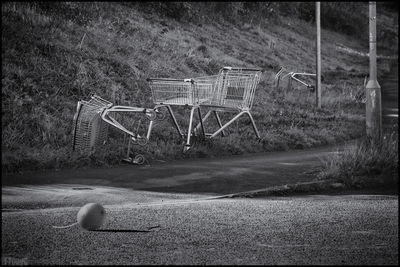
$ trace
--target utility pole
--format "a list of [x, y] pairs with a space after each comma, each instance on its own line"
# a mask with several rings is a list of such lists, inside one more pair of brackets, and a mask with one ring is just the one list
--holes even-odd
[[321, 39], [320, 18], [320, 2], [316, 2], [316, 25], [317, 29], [316, 48], [316, 106], [321, 109]]
[[369, 2], [369, 45], [370, 71], [369, 80], [366, 86], [366, 131], [367, 137], [375, 141], [379, 141], [382, 136], [381, 92], [381, 88], [377, 80], [376, 52], [376, 2]]

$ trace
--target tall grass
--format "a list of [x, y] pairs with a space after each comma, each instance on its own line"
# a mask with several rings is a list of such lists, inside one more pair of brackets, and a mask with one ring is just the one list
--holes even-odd
[[318, 178], [327, 179], [331, 178], [340, 180], [350, 187], [369, 187], [384, 186], [389, 187], [398, 185], [398, 132], [393, 132], [389, 134], [386, 134], [380, 142], [373, 142], [370, 140], [364, 139], [355, 144], [348, 147], [343, 151], [336, 153], [324, 160], [324, 165]]

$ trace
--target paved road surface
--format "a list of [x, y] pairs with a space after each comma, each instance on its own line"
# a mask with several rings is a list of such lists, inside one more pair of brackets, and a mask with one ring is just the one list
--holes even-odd
[[22, 175], [2, 176], [2, 207], [6, 208], [23, 206], [23, 208], [50, 207], [63, 206], [65, 197], [74, 200], [73, 205], [79, 206], [85, 204], [85, 200], [79, 196], [85, 196], [86, 200], [96, 201], [97, 197], [106, 194], [110, 195], [103, 204], [110, 204], [121, 203], [125, 199], [120, 197], [118, 191], [122, 188], [129, 190], [194, 194], [200, 194], [204, 196], [212, 196], [254, 190], [279, 185], [310, 181], [313, 174], [321, 164], [321, 159], [342, 148], [333, 146], [297, 151], [264, 153], [241, 156], [235, 156], [216, 159], [206, 159], [186, 160], [160, 163], [156, 163], [151, 166], [136, 166], [128, 165], [110, 168], [106, 167], [86, 170], [70, 170], [26, 173]]
[[198, 201], [143, 203], [126, 203], [122, 205], [105, 205], [107, 219], [101, 231], [85, 231], [76, 226], [66, 229], [53, 229], [51, 225], [64, 225], [74, 222], [78, 209], [72, 207], [8, 212], [2, 212], [2, 261], [18, 261], [31, 264], [352, 264], [398, 264], [398, 196], [354, 195], [331, 196], [318, 195], [299, 197], [279, 197], [264, 199], [223, 199]]
[[[310, 174], [315, 173], [325, 157], [342, 150], [345, 145], [320, 147], [311, 149], [277, 152], [259, 153], [219, 158], [195, 159], [190, 159], [168, 162], [153, 162], [151, 166], [123, 165], [118, 166], [71, 170], [27, 172], [21, 175], [3, 175], [2, 180], [2, 187], [25, 184], [32, 185], [61, 184], [76, 184], [113, 186], [143, 190], [149, 190], [159, 192], [204, 193], [224, 194], [257, 189], [270, 186], [310, 180]], [[354, 140], [345, 144], [355, 144]]]

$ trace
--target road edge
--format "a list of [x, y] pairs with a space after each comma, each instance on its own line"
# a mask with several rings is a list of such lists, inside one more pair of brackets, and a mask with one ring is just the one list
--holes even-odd
[[241, 192], [215, 197], [216, 198], [231, 198], [244, 197], [251, 198], [255, 197], [278, 196], [285, 196], [290, 194], [307, 193], [307, 194], [312, 193], [330, 191], [328, 192], [337, 191], [342, 191], [346, 188], [345, 184], [338, 180], [332, 179], [327, 180], [322, 180], [306, 182], [302, 182], [293, 184], [288, 184], [277, 186], [267, 187], [267, 188], [248, 191]]

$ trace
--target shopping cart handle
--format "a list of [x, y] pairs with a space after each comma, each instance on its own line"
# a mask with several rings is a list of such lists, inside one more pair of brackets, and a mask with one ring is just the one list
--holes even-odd
[[194, 80], [190, 78], [191, 79], [180, 79], [164, 78], [149, 78], [145, 79], [149, 82], [156, 81], [178, 82], [191, 82], [193, 85], [194, 81]]
[[262, 71], [262, 69], [252, 68], [246, 68], [230, 67], [226, 66], [222, 68], [225, 70], [235, 70], [250, 71]]

